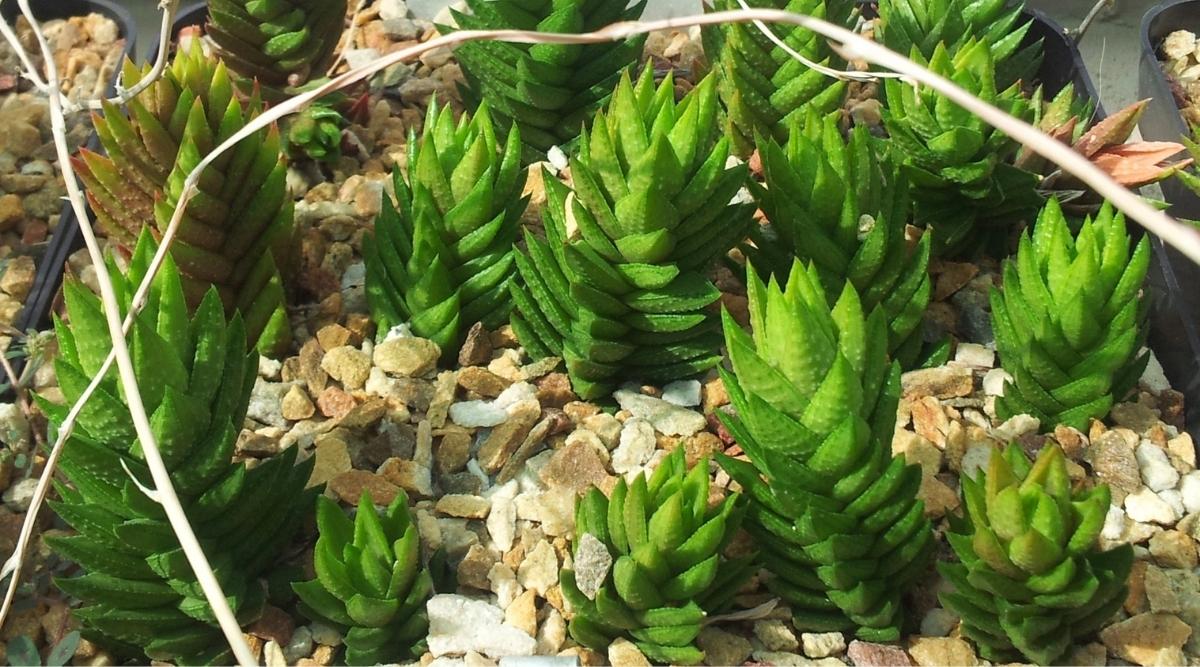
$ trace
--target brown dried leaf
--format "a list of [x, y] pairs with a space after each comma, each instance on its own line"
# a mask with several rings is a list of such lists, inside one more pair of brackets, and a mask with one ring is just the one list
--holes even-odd
[[1075, 150], [1086, 157], [1091, 157], [1104, 148], [1125, 142], [1133, 132], [1141, 116], [1150, 100], [1146, 99], [1135, 103], [1109, 116], [1089, 129], [1074, 145]]
[[1123, 186], [1133, 188], [1156, 182], [1168, 177], [1176, 171], [1189, 165], [1194, 161], [1190, 158], [1164, 165], [1164, 161], [1186, 149], [1183, 145], [1173, 142], [1138, 142], [1109, 147], [1100, 150], [1092, 156], [1092, 162]]

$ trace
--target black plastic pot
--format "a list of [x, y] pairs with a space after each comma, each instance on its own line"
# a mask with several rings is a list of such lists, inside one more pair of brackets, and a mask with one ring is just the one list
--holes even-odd
[[[1150, 271], [1147, 290], [1151, 298], [1150, 343], [1173, 387], [1184, 394], [1187, 430], [1200, 442], [1200, 289], [1200, 267], [1154, 236], [1155, 262]], [[1143, 19], [1141, 27], [1141, 53], [1139, 73], [1139, 97], [1151, 100], [1138, 125], [1145, 140], [1177, 141], [1189, 132], [1158, 59], [1158, 48], [1169, 33], [1177, 29], [1200, 31], [1200, 0], [1185, 0], [1161, 4], [1151, 9]], [[1188, 190], [1176, 179], [1169, 179], [1159, 184], [1173, 216], [1190, 219], [1200, 219], [1200, 197]]]
[[[17, 328], [22, 332], [32, 329], [43, 329], [49, 326], [50, 313], [61, 283], [67, 257], [83, 243], [79, 226], [71, 206], [68, 202], [64, 206], [59, 223], [48, 241], [46, 251], [39, 264], [34, 284], [16, 323]], [[135, 23], [127, 10], [117, 3], [106, 0], [32, 0], [31, 9], [39, 22], [88, 15], [94, 13], [108, 17], [117, 24], [120, 38], [125, 40], [123, 58], [134, 56], [137, 31]], [[21, 12], [17, 2], [0, 3], [0, 19], [12, 25]], [[105, 93], [111, 96], [115, 94], [117, 82], [114, 76]], [[89, 148], [98, 149], [98, 140], [93, 133], [87, 144]], [[24, 364], [22, 359], [15, 359], [14, 368], [19, 373]]]

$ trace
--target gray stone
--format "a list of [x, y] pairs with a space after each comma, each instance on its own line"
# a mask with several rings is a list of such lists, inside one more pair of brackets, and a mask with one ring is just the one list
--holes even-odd
[[590, 533], [585, 533], [577, 546], [573, 564], [577, 588], [589, 599], [595, 599], [595, 595], [603, 585], [613, 564], [613, 559], [608, 549], [600, 540]]

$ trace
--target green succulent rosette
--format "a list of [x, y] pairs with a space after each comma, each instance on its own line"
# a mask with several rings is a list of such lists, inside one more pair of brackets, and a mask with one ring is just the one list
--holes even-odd
[[[579, 136], [581, 129], [607, 100], [618, 80], [641, 57], [645, 36], [599, 44], [523, 44], [495, 41], [477, 41], [459, 45], [454, 51], [468, 83], [463, 96], [472, 107], [485, 101], [503, 127], [519, 126], [525, 142], [525, 162], [541, 160], [552, 147], [572, 144]], [[571, 33], [590, 32], [619, 21], [635, 21], [640, 17], [647, 0], [628, 6], [623, 0], [466, 0], [471, 13], [451, 11], [459, 29], [470, 30], [516, 29], [542, 32]], [[443, 33], [453, 29], [441, 26]]]
[[407, 507], [408, 497], [402, 490], [382, 513], [377, 510], [368, 491], [364, 490], [352, 521], [334, 501], [322, 496], [317, 498], [317, 524], [319, 536], [314, 552], [315, 580], [292, 584], [301, 602], [300, 609], [307, 618], [328, 623], [344, 634], [345, 664], [358, 665], [386, 664], [399, 660], [417, 659], [424, 653], [428, 622], [425, 605], [433, 590], [433, 580], [428, 569], [422, 566], [420, 535]]
[[682, 446], [665, 458], [649, 478], [641, 473], [629, 483], [621, 478], [608, 497], [594, 487], [576, 503], [576, 557], [586, 539], [596, 539], [613, 559], [612, 567], [594, 591], [581, 592], [574, 570], [563, 569], [560, 581], [564, 597], [575, 611], [568, 628], [573, 639], [594, 650], [603, 651], [618, 637], [631, 640], [648, 659], [660, 664], [700, 664], [705, 654], [694, 644], [708, 613], [723, 610], [752, 573], [750, 558], [727, 559], [721, 553], [738, 528], [743, 511], [740, 496], [733, 492], [713, 507], [709, 502], [709, 460], [703, 459], [688, 471]]
[[752, 335], [747, 333], [725, 312], [725, 335], [733, 372], [721, 372], [736, 414], [721, 413], [720, 417], [750, 461], [719, 455], [719, 462], [750, 499], [745, 525], [760, 549], [760, 562], [773, 575], [766, 585], [791, 606], [795, 627], [804, 632], [846, 631], [868, 641], [893, 641], [899, 639], [904, 618], [901, 596], [926, 569], [935, 544], [919, 493], [921, 469], [892, 454], [891, 446], [900, 391], [900, 366], [887, 360], [887, 321], [879, 309], [866, 316], [857, 292], [847, 283], [831, 309], [815, 266], [805, 270], [797, 260], [783, 290], [774, 279], [765, 286], [752, 269], [747, 274]]
[[814, 264], [828, 293], [839, 294], [844, 283], [852, 284], [860, 295], [865, 311], [881, 308], [888, 325], [888, 351], [906, 367], [913, 367], [922, 348], [922, 320], [933, 289], [928, 271], [932, 232], [925, 234], [912, 250], [904, 232], [912, 214], [907, 177], [880, 149], [865, 127], [855, 127], [846, 139], [838, 127], [839, 112], [821, 116], [811, 109], [794, 123], [786, 146], [766, 137], [758, 143], [765, 183], [750, 186], [770, 225], [751, 230], [752, 244], [742, 245], [743, 252], [761, 272], [786, 281], [795, 259]]
[[1121, 399], [1135, 386], [1148, 362], [1148, 353], [1141, 352], [1146, 336], [1147, 303], [1140, 295], [1150, 260], [1149, 240], [1144, 237], [1134, 246], [1126, 230], [1124, 217], [1106, 203], [1095, 217], [1086, 219], [1077, 234], [1073, 234], [1057, 200], [1049, 199], [1031, 233], [1023, 235], [1016, 256], [1005, 262], [1003, 290], [992, 289], [991, 299], [993, 323], [1001, 365], [1014, 378], [996, 400], [997, 415], [1004, 419], [1020, 413], [1038, 417], [1044, 430], [1051, 431], [1060, 423], [1086, 431], [1090, 419], [1103, 419], [1115, 401]]
[[[757, 136], [771, 137], [780, 143], [787, 142], [788, 133], [810, 108], [825, 113], [839, 108], [846, 94], [847, 82], [831, 78], [796, 59], [795, 52], [812, 61], [831, 68], [844, 68], [846, 63], [834, 53], [826, 39], [800, 26], [772, 23], [768, 29], [788, 47], [782, 47], [753, 23], [729, 23], [705, 28], [702, 33], [704, 48], [718, 81], [718, 90], [726, 112], [725, 125], [736, 154], [745, 158], [754, 151]], [[776, 9], [827, 20], [836, 24], [848, 24], [855, 3], [844, 0], [750, 0], [748, 7]], [[705, 12], [738, 10], [743, 8], [739, 0], [714, 0], [705, 4]]]
[[[197, 45], [180, 51], [160, 78], [128, 103], [128, 112], [108, 103], [94, 122], [104, 155], [82, 148], [75, 164], [100, 229], [125, 247], [132, 247], [147, 226], [160, 235], [169, 224], [189, 173], [212, 151], [262, 113], [262, 101], [256, 96], [240, 100], [224, 63], [208, 58]], [[278, 128], [272, 126], [248, 136], [206, 169], [198, 182], [199, 191], [189, 203], [170, 252], [180, 270], [188, 302], [194, 309], [214, 286], [228, 314], [240, 311], [250, 340], [264, 355], [283, 355], [292, 341], [292, 332], [286, 309], [286, 295], [280, 268], [291, 255], [294, 205], [287, 192], [286, 171]], [[151, 71], [125, 63], [124, 82], [131, 87]]]
[[454, 356], [467, 330], [477, 321], [493, 329], [506, 322], [512, 306], [510, 289], [516, 270], [514, 245], [529, 198], [523, 195], [527, 172], [519, 165], [522, 148], [519, 129], [509, 133], [506, 142], [499, 141], [486, 105], [473, 116], [456, 121], [450, 108], [440, 109], [432, 102], [422, 137], [410, 136], [407, 177], [398, 170], [393, 174], [398, 205], [386, 197], [373, 234], [364, 238], [368, 299], [380, 331], [408, 321], [416, 335], [435, 341], [449, 358]]
[[721, 295], [705, 274], [711, 263], [743, 238], [752, 222], [753, 206], [732, 202], [748, 175], [744, 165], [727, 166], [729, 139], [718, 135], [716, 82], [709, 77], [677, 103], [670, 75], [657, 88], [648, 69], [635, 86], [624, 76], [608, 108], [597, 115], [570, 164], [574, 190], [546, 175], [545, 240], [525, 231], [525, 251], [516, 256], [520, 280], [514, 285], [511, 323], [523, 346], [533, 357], [562, 356], [577, 394], [587, 400], [609, 395], [620, 382], [635, 379], [666, 382], [705, 371], [719, 363], [720, 328], [709, 308]]
[[[146, 306], [135, 318], [129, 337], [131, 359], [158, 448], [188, 519], [239, 622], [255, 621], [267, 597], [259, 579], [277, 560], [310, 511], [317, 487], [305, 490], [314, 460], [296, 465], [296, 447], [252, 467], [232, 459], [258, 369], [258, 354], [247, 350], [245, 326], [239, 314], [227, 321], [217, 291], [211, 288], [190, 317], [180, 274], [169, 257], [154, 279]], [[56, 484], [58, 499], [49, 505], [77, 534], [46, 538], [52, 549], [83, 571], [79, 576], [55, 578], [56, 587], [84, 604], [71, 613], [81, 622], [83, 635], [132, 660], [170, 660], [182, 664], [227, 663], [232, 660], [215, 617], [162, 508], [140, 489], [154, 488], [115, 369], [109, 372], [86, 404], [58, 463], [65, 480]], [[101, 367], [112, 345], [99, 298], [75, 280], [63, 286], [69, 323], [54, 321], [60, 353], [54, 367], [67, 405], [39, 402], [53, 425], [60, 424]], [[107, 267], [123, 309], [128, 309], [135, 290], [145, 274], [156, 246], [145, 231], [123, 276], [111, 260]]]
[[983, 658], [998, 662], [1028, 660], [1042, 665], [1061, 664], [1070, 648], [1101, 629], [1125, 602], [1134, 552], [1128, 543], [1104, 552], [1096, 547], [1111, 501], [1109, 488], [1104, 484], [1073, 491], [1062, 450], [1054, 443], [1047, 444], [1032, 464], [1017, 444], [993, 452], [986, 474], [961, 479], [966, 515], [957, 530], [946, 535], [960, 562], [939, 564], [939, 570], [954, 588], [939, 594], [944, 605], [962, 618], [962, 634], [976, 643]]

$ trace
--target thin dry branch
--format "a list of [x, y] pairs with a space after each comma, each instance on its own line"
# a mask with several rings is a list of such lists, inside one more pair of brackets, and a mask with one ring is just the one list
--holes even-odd
[[[51, 124], [59, 161], [70, 201], [73, 207], [92, 262], [98, 269], [96, 273], [106, 320], [126, 401], [156, 492], [152, 498], [162, 506], [190, 565], [240, 665], [247, 666], [256, 664], [235, 617], [189, 522], [172, 484], [170, 474], [163, 461], [143, 402], [122, 324], [120, 307], [111, 278], [106, 270], [102, 250], [92, 229], [83, 194], [78, 185], [68, 150], [66, 123], [61, 96], [52, 93], [49, 98]], [[46, 80], [52, 91], [59, 90], [59, 76], [53, 52], [29, 6], [29, 0], [19, 0], [19, 4], [37, 39], [45, 61]]]
[[[106, 101], [94, 100], [88, 102], [86, 108], [94, 111], [103, 109], [105, 102], [119, 106], [124, 105], [149, 87], [160, 78], [166, 67], [170, 51], [170, 44], [172, 36], [172, 29], [179, 6], [179, 0], [160, 0], [158, 6], [162, 13], [162, 19], [156, 60], [150, 72], [131, 88], [127, 89], [118, 84], [117, 96]], [[68, 112], [85, 108], [72, 104], [76, 108], [67, 107]]]
[[[585, 44], [616, 40], [652, 31], [739, 22], [783, 23], [804, 27], [837, 42], [847, 54], [877, 66], [885, 67], [921, 84], [930, 86], [1089, 185], [1133, 219], [1177, 248], [1194, 261], [1200, 264], [1200, 235], [1165, 214], [1150, 207], [1071, 149], [1031, 126], [974, 97], [948, 80], [888, 49], [840, 27], [816, 18], [777, 10], [745, 9], [654, 21], [617, 23], [595, 32], [580, 34], [561, 34], [514, 30], [462, 31], [441, 36], [423, 44], [395, 52], [372, 63], [345, 73], [315, 89], [297, 96], [268, 110], [204, 158], [188, 176], [172, 217], [145, 278], [135, 294], [130, 317], [144, 306], [151, 280], [162, 264], [177, 232], [188, 202], [195, 194], [199, 175], [215, 160], [243, 139], [287, 115], [298, 111], [320, 97], [368, 78], [394, 64], [405, 61], [431, 50], [479, 40], [494, 40], [528, 43]], [[63, 429], [71, 427], [86, 398], [86, 394], [73, 408]], [[120, 356], [116, 344], [103, 369]], [[120, 326], [113, 328], [114, 341], [120, 336]], [[46, 477], [53, 473], [48, 461]], [[31, 506], [30, 517], [37, 512]]]

